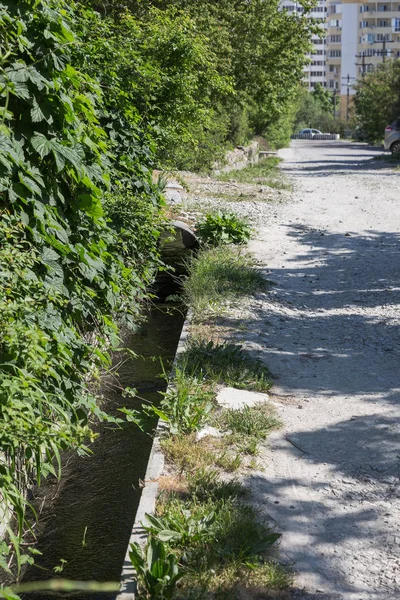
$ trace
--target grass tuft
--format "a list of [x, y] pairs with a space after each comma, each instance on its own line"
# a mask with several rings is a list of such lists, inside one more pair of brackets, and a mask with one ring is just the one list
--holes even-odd
[[284, 175], [278, 166], [281, 161], [281, 159], [275, 156], [271, 156], [254, 165], [251, 165], [243, 169], [221, 173], [216, 178], [221, 181], [227, 181], [234, 180], [240, 183], [250, 183], [263, 185], [280, 190], [291, 190], [292, 188], [291, 184], [289, 184]]
[[229, 246], [223, 246], [202, 251], [192, 261], [189, 267], [190, 276], [184, 281], [184, 295], [186, 302], [193, 310], [195, 320], [201, 319], [207, 312], [223, 312], [228, 303], [237, 304], [243, 296], [249, 295], [266, 289], [266, 281], [260, 272], [255, 267], [255, 260], [247, 253], [241, 252]]
[[261, 361], [252, 357], [239, 344], [227, 343], [219, 344], [201, 339], [191, 341], [184, 354], [185, 366], [188, 373], [205, 378], [215, 383], [229, 385], [241, 389], [246, 389], [263, 392], [269, 389], [272, 384], [270, 371]]
[[209, 468], [203, 468], [188, 475], [187, 480], [189, 493], [198, 500], [202, 501], [214, 499], [215, 500], [234, 498], [238, 498], [246, 495], [247, 491], [241, 483], [236, 479], [225, 481], [220, 479], [220, 473], [217, 469]]
[[222, 428], [240, 436], [244, 436], [252, 438], [258, 441], [265, 439], [271, 430], [275, 429], [281, 425], [272, 408], [268, 403], [262, 403], [252, 407], [245, 406], [242, 410], [226, 410], [222, 412], [218, 419], [218, 423]]

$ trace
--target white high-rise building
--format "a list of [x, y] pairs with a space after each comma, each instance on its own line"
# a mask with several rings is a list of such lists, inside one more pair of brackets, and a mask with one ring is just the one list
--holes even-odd
[[[304, 80], [309, 90], [312, 91], [317, 83], [326, 88], [326, 39], [324, 34], [320, 36], [312, 35], [313, 50], [308, 54], [309, 62], [304, 69]], [[321, 28], [321, 32], [325, 32], [327, 25], [326, 19], [327, 11], [327, 0], [318, 0], [318, 6], [314, 7], [311, 12], [306, 14], [311, 18], [318, 21]], [[291, 14], [295, 14], [302, 15], [304, 8], [292, 0], [283, 0], [280, 6]]]
[[383, 60], [400, 59], [400, 0], [392, 2], [387, 0], [327, 0], [328, 11], [327, 16], [327, 88], [340, 94], [341, 100], [341, 117], [347, 120], [351, 112], [356, 82]]

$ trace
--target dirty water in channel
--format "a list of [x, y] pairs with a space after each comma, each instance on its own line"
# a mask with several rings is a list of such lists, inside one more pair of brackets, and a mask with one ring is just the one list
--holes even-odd
[[[120, 428], [104, 424], [99, 429], [99, 435], [91, 447], [92, 455], [87, 457], [73, 456], [67, 461], [61, 482], [43, 486], [41, 494], [48, 507], [42, 514], [37, 548], [43, 554], [36, 557], [36, 565], [29, 568], [23, 582], [52, 579], [56, 577], [75, 580], [119, 581], [123, 563], [141, 493], [140, 483], [144, 478], [152, 442], [150, 435], [140, 431], [135, 424], [127, 423]], [[166, 387], [166, 381], [160, 377], [163, 367], [167, 373], [172, 365], [184, 320], [183, 311], [164, 302], [153, 307], [147, 320], [136, 333], [126, 332], [123, 338], [123, 345], [139, 355], [135, 360], [126, 354], [115, 356], [115, 364], [119, 364], [118, 368], [120, 385], [137, 389], [140, 397], [147, 401], [156, 402]], [[139, 408], [142, 400], [122, 397], [121, 392], [110, 380], [104, 384], [105, 401], [103, 408], [111, 414], [118, 415], [118, 407]], [[91, 600], [114, 598], [115, 594], [84, 593], [54, 594], [40, 592], [22, 595], [24, 600], [36, 600], [65, 597], [77, 600]], [[61, 566], [62, 572], [53, 571]]]

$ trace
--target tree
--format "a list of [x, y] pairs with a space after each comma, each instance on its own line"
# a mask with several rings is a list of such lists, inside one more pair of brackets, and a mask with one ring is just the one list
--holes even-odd
[[380, 64], [371, 73], [366, 73], [362, 79], [357, 83], [355, 96], [356, 120], [357, 126], [366, 134], [369, 141], [374, 142], [383, 140], [385, 127], [396, 119], [400, 114], [400, 60], [391, 60]]
[[[165, 128], [165, 123], [174, 113], [174, 105], [183, 108], [193, 107], [191, 122], [187, 121], [186, 132], [193, 147], [208, 149], [208, 163], [212, 163], [212, 149], [222, 149], [224, 140], [241, 144], [255, 133], [262, 134], [292, 111], [299, 82], [302, 78], [306, 52], [310, 46], [311, 33], [314, 29], [306, 15], [289, 15], [287, 11], [281, 10], [278, 0], [156, 0], [145, 2], [141, 0], [128, 0], [123, 4], [115, 1], [85, 0], [85, 4], [93, 6], [112, 19], [116, 32], [126, 20], [126, 9], [140, 27], [149, 33], [148, 41], [138, 45], [132, 40], [134, 49], [146, 52], [146, 64], [161, 76], [153, 78], [153, 93], [157, 99], [159, 109], [154, 121], [167, 134], [160, 147], [166, 147], [173, 131], [174, 143], [169, 143], [170, 151], [175, 151], [183, 141], [184, 153], [188, 146], [179, 134], [184, 111], [179, 119], [172, 122], [172, 127]], [[190, 77], [185, 69], [190, 63], [180, 64], [180, 53], [170, 54], [171, 47], [181, 47], [184, 38], [176, 45], [173, 38], [178, 35], [186, 37], [187, 48], [192, 44], [192, 57], [198, 56], [191, 64], [192, 73]], [[168, 78], [171, 92], [180, 91], [183, 102], [177, 93], [170, 104], [164, 104], [168, 96], [161, 89]], [[176, 76], [180, 72], [183, 86], [175, 88]], [[184, 32], [181, 26], [190, 22], [192, 27]], [[170, 41], [161, 48], [168, 35]], [[173, 154], [168, 157], [169, 162], [175, 158]], [[158, 28], [158, 37], [152, 35]], [[176, 68], [173, 76], [171, 68]], [[304, 2], [306, 10], [310, 7]]]

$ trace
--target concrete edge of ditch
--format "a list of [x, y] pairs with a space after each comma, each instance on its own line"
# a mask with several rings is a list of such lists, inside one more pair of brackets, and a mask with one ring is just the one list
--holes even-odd
[[[142, 493], [132, 529], [124, 561], [120, 580], [121, 584], [119, 593], [115, 600], [134, 600], [136, 595], [136, 590], [135, 571], [131, 563], [129, 556], [130, 544], [135, 543], [144, 544], [146, 537], [142, 524], [146, 513], [150, 514], [154, 513], [158, 491], [158, 479], [162, 475], [164, 468], [164, 457], [161, 451], [159, 435], [164, 426], [159, 422], [157, 428], [157, 434], [154, 439], [146, 471]], [[175, 365], [180, 355], [184, 350], [188, 336], [189, 326], [191, 319], [191, 311], [189, 311], [184, 322], [175, 355], [173, 365]]]

